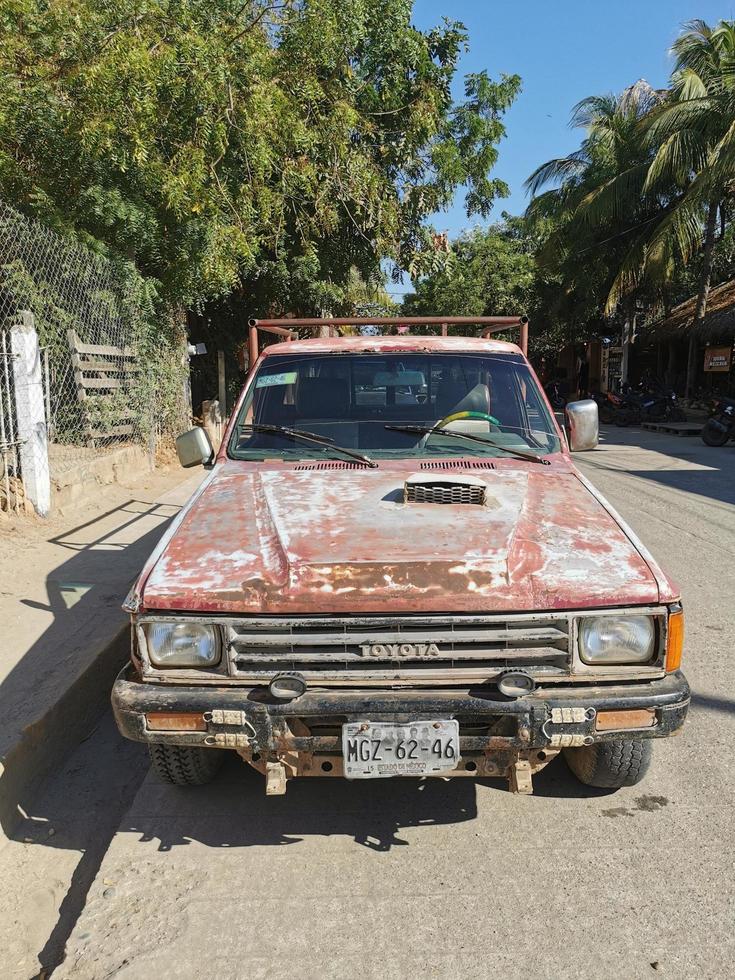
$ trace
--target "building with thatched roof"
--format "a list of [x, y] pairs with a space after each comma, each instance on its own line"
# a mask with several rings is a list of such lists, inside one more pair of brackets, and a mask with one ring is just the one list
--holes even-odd
[[667, 316], [651, 324], [646, 332], [649, 340], [668, 349], [668, 367], [666, 373], [673, 384], [677, 365], [682, 369], [678, 374], [688, 394], [698, 387], [723, 390], [733, 381], [733, 343], [735, 339], [735, 278], [715, 287], [710, 291], [705, 318], [695, 327], [696, 296], [691, 297], [671, 310]]
[[[696, 332], [696, 340], [702, 344], [735, 338], [735, 278], [710, 290], [706, 315]], [[693, 296], [672, 309], [668, 316], [652, 325], [651, 332], [655, 339], [660, 341], [682, 339], [688, 340], [694, 324], [695, 310], [697, 297]]]

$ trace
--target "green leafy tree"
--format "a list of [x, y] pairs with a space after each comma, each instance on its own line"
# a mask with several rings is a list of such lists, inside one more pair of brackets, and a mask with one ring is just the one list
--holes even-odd
[[[536, 261], [536, 253], [541, 244], [539, 238], [524, 220], [504, 213], [503, 220], [484, 229], [477, 228], [463, 234], [451, 243], [446, 263], [436, 271], [417, 279], [414, 292], [405, 297], [402, 308], [404, 315], [516, 315], [525, 313], [531, 320], [531, 352], [536, 357], [547, 353], [547, 347], [555, 343], [558, 322], [549, 312], [559, 287], [558, 280], [539, 267]], [[517, 340], [517, 335], [508, 338]]]
[[451, 22], [427, 32], [411, 25], [412, 2], [403, 0], [123, 0], [7, 0], [0, 11], [0, 196], [99, 249], [121, 253], [158, 282], [163, 296], [189, 306], [232, 294], [257, 312], [335, 309], [347, 301], [347, 283], [353, 267], [368, 281], [386, 256], [398, 267], [418, 271], [437, 261], [424, 225], [428, 215], [448, 205], [458, 187], [465, 187], [468, 213], [484, 216], [506, 187], [490, 176], [503, 132], [502, 117], [520, 87], [516, 75], [493, 81], [484, 72], [467, 76], [463, 101], [454, 102], [451, 87], [468, 37], [460, 24]]
[[576, 109], [574, 119], [588, 129], [579, 151], [539, 167], [526, 184], [536, 195], [527, 212], [531, 221], [550, 222], [551, 230], [539, 255], [540, 262], [559, 274], [567, 296], [572, 297], [582, 316], [629, 314], [637, 302], [667, 307], [696, 291], [695, 324], [691, 333], [687, 388], [691, 386], [697, 327], [705, 317], [710, 284], [733, 275], [732, 236], [726, 234], [735, 183], [735, 21], [721, 21], [714, 29], [702, 21], [692, 21], [672, 47], [675, 63], [669, 91], [656, 92], [639, 82], [618, 97], [585, 99]]
[[506, 215], [503, 223], [493, 225], [486, 229], [475, 229], [465, 233], [452, 242], [447, 263], [438, 273], [418, 279], [414, 292], [406, 296], [402, 311], [407, 315], [512, 315], [525, 312], [534, 304], [534, 292], [536, 269], [531, 243], [520, 233], [518, 220]]

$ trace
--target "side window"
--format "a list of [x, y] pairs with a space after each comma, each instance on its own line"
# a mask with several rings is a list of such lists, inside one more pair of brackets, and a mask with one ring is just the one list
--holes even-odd
[[529, 379], [516, 373], [518, 396], [521, 403], [524, 416], [524, 427], [527, 432], [527, 441], [534, 445], [541, 447], [553, 447], [557, 439], [548, 429], [547, 413], [540, 400], [537, 388]]
[[529, 384], [526, 378], [519, 377], [518, 382], [519, 392], [521, 400], [524, 406], [526, 417], [531, 428], [540, 428], [543, 415], [538, 395], [534, 387]]

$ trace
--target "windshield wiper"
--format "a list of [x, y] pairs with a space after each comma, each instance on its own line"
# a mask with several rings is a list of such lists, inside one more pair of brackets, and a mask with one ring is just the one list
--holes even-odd
[[515, 449], [471, 434], [434, 426], [406, 425], [388, 424], [383, 427], [388, 430], [427, 435], [437, 433], [455, 438], [465, 439], [503, 451], [522, 459], [544, 465], [551, 465], [548, 460], [534, 454]]
[[248, 429], [257, 432], [268, 433], [301, 440], [322, 447], [325, 451], [330, 449], [360, 461], [372, 468], [378, 467], [377, 463], [368, 456], [337, 444], [331, 438], [307, 431], [280, 425], [260, 423], [246, 423], [239, 426], [240, 431]]

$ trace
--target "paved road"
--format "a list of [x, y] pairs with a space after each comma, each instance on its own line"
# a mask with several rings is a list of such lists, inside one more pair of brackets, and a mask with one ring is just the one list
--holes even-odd
[[[696, 696], [689, 723], [680, 737], [657, 743], [653, 769], [641, 785], [610, 795], [580, 787], [559, 759], [537, 778], [534, 797], [512, 797], [499, 781], [391, 781], [350, 784], [332, 779], [296, 781], [283, 798], [264, 798], [260, 777], [234, 761], [211, 787], [185, 791], [163, 786], [146, 773], [139, 746], [121, 746], [107, 720], [98, 733], [102, 753], [90, 741], [83, 745], [26, 826], [28, 866], [52, 868], [54, 852], [85, 851], [54, 928], [36, 947], [46, 965], [53, 966], [69, 932], [66, 959], [53, 976], [83, 980], [106, 977], [330, 978], [645, 977], [712, 977], [732, 974], [735, 812], [732, 744], [735, 703], [731, 659], [735, 636], [735, 448], [707, 449], [699, 440], [611, 429], [598, 452], [580, 458], [581, 465], [682, 585], [688, 617], [686, 668]], [[22, 952], [19, 969], [18, 976], [31, 976]], [[83, 780], [81, 803], [73, 796]], [[29, 912], [19, 907], [16, 922]]]

